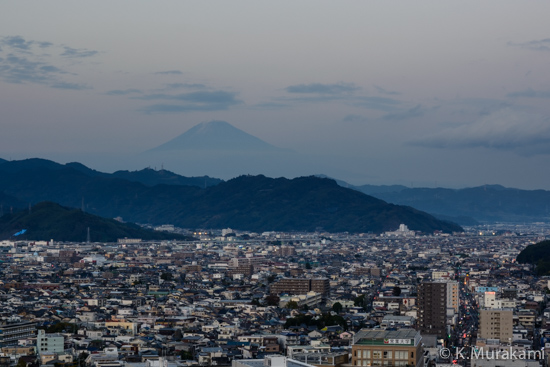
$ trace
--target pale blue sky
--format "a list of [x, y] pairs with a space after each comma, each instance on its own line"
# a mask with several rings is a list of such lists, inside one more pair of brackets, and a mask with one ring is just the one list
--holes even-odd
[[[496, 183], [514, 187], [550, 189], [550, 29], [547, 18], [550, 13], [550, 1], [481, 1], [275, 1], [271, 3], [255, 1], [145, 1], [81, 2], [52, 0], [47, 2], [7, 1], [0, 3], [0, 158], [15, 159], [37, 156], [64, 162], [78, 160], [100, 170], [124, 169], [130, 156], [159, 145], [203, 121], [224, 120], [274, 145], [292, 150], [308, 158], [302, 174], [325, 173], [357, 184], [372, 183], [459, 187]], [[181, 174], [218, 176], [215, 166]], [[284, 166], [265, 174], [285, 174]], [[302, 171], [288, 170], [288, 177]]]

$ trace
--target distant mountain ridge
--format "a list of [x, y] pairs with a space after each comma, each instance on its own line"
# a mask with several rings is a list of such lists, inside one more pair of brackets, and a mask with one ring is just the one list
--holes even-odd
[[152, 186], [161, 184], [172, 185], [184, 185], [202, 187], [216, 185], [224, 180], [207, 176], [193, 177], [188, 177], [176, 174], [170, 171], [162, 169], [160, 170], [154, 170], [150, 168], [146, 168], [138, 171], [117, 171], [113, 173], [106, 173], [91, 169], [84, 165], [78, 162], [71, 162], [63, 165], [52, 161], [35, 158], [18, 161], [12, 161], [0, 160], [0, 172], [8, 172], [12, 173], [19, 172], [24, 172], [34, 170], [62, 170], [71, 169], [90, 177], [110, 179], [115, 178], [141, 183], [148, 186]]
[[[428, 188], [410, 188], [399, 185], [369, 185], [355, 186], [341, 180], [335, 180], [340, 186], [356, 190], [393, 204], [410, 206], [429, 213], [439, 219], [466, 225], [475, 225], [481, 222], [527, 222], [550, 221], [550, 191], [540, 190], [523, 190], [504, 187], [500, 185], [491, 185], [462, 189]], [[118, 171], [112, 174], [100, 172], [89, 168], [77, 162], [68, 163], [64, 165], [41, 159], [31, 159], [19, 161], [0, 160], [0, 212], [8, 213], [11, 208], [27, 207], [29, 203], [34, 203], [45, 200], [50, 200], [50, 195], [36, 193], [32, 195], [21, 192], [9, 191], [10, 180], [27, 179], [34, 180], [36, 175], [55, 180], [54, 172], [63, 171], [62, 176], [70, 182], [73, 178], [84, 185], [92, 177], [102, 189], [93, 190], [90, 184], [86, 184], [86, 190], [96, 191], [107, 190], [108, 185], [125, 186], [132, 182], [142, 184], [147, 187], [158, 185], [170, 185], [174, 186], [189, 185], [202, 188], [216, 185], [225, 181], [207, 176], [197, 177], [185, 177], [166, 170], [143, 169], [138, 171]], [[61, 201], [65, 205], [80, 207], [83, 197], [86, 206], [92, 206], [85, 195], [81, 195], [75, 202]], [[98, 213], [107, 214], [108, 206], [97, 208]], [[61, 193], [53, 193], [53, 195], [63, 195], [64, 188]], [[123, 180], [124, 184], [116, 180]]]
[[380, 186], [370, 185], [354, 186], [338, 179], [340, 186], [351, 188], [393, 204], [410, 206], [429, 213], [440, 219], [453, 221], [463, 225], [474, 225], [480, 222], [527, 222], [550, 221], [550, 191], [542, 190], [524, 190], [504, 187], [500, 185], [487, 185], [476, 187], [460, 189], [434, 188], [410, 188], [399, 185], [384, 185]]
[[35, 159], [22, 161], [18, 170], [19, 161], [0, 163], [0, 191], [25, 203], [34, 203], [42, 201], [53, 201], [68, 207], [83, 207], [86, 212], [111, 218], [120, 216], [129, 221], [140, 223], [162, 224], [169, 223], [186, 228], [231, 228], [256, 231], [272, 230], [291, 231], [313, 231], [320, 228], [330, 232], [371, 232], [378, 233], [395, 229], [403, 222], [411, 229], [430, 233], [436, 230], [448, 232], [463, 230], [458, 225], [438, 220], [432, 216], [409, 207], [393, 205], [353, 190], [340, 187], [332, 180], [313, 177], [302, 177], [291, 180], [283, 178], [273, 179], [262, 176], [243, 176], [209, 187], [174, 185], [159, 185], [149, 186], [92, 170], [72, 164], [67, 166], [44, 160]]

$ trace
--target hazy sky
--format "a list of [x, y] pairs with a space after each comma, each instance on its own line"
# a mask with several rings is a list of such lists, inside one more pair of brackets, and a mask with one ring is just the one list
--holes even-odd
[[[19, 0], [0, 3], [0, 157], [10, 160], [38, 156], [64, 162], [77, 160], [99, 170], [125, 169], [118, 160], [160, 145], [202, 121], [224, 120], [274, 145], [314, 158], [319, 163], [303, 174], [322, 173], [356, 183], [459, 187], [493, 184], [532, 189], [550, 187], [550, 1], [424, 1], [135, 1], [92, 2]], [[205, 166], [204, 171], [187, 173], [218, 175]]]

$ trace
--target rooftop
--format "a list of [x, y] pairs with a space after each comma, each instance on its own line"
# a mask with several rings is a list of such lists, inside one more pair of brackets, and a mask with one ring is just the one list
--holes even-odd
[[353, 344], [370, 345], [416, 345], [420, 339], [420, 335], [416, 330], [412, 329], [386, 330], [365, 330], [363, 329], [355, 335]]

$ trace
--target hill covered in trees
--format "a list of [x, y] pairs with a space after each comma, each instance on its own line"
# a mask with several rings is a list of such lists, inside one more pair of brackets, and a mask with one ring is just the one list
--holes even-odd
[[[144, 240], [188, 240], [192, 238], [183, 235], [147, 230], [137, 225], [129, 223], [121, 223], [112, 219], [107, 219], [84, 212], [79, 209], [68, 208], [52, 202], [42, 202], [30, 208], [0, 217], [0, 239], [45, 240], [85, 242], [87, 238], [88, 228], [90, 228], [90, 240], [94, 242], [115, 242], [120, 238], [140, 238]], [[26, 232], [16, 236], [14, 235], [23, 231]]]
[[550, 240], [546, 240], [533, 245], [529, 245], [523, 250], [519, 253], [516, 259], [518, 263], [527, 264], [531, 264], [536, 266], [536, 271], [538, 275], [550, 275]]

